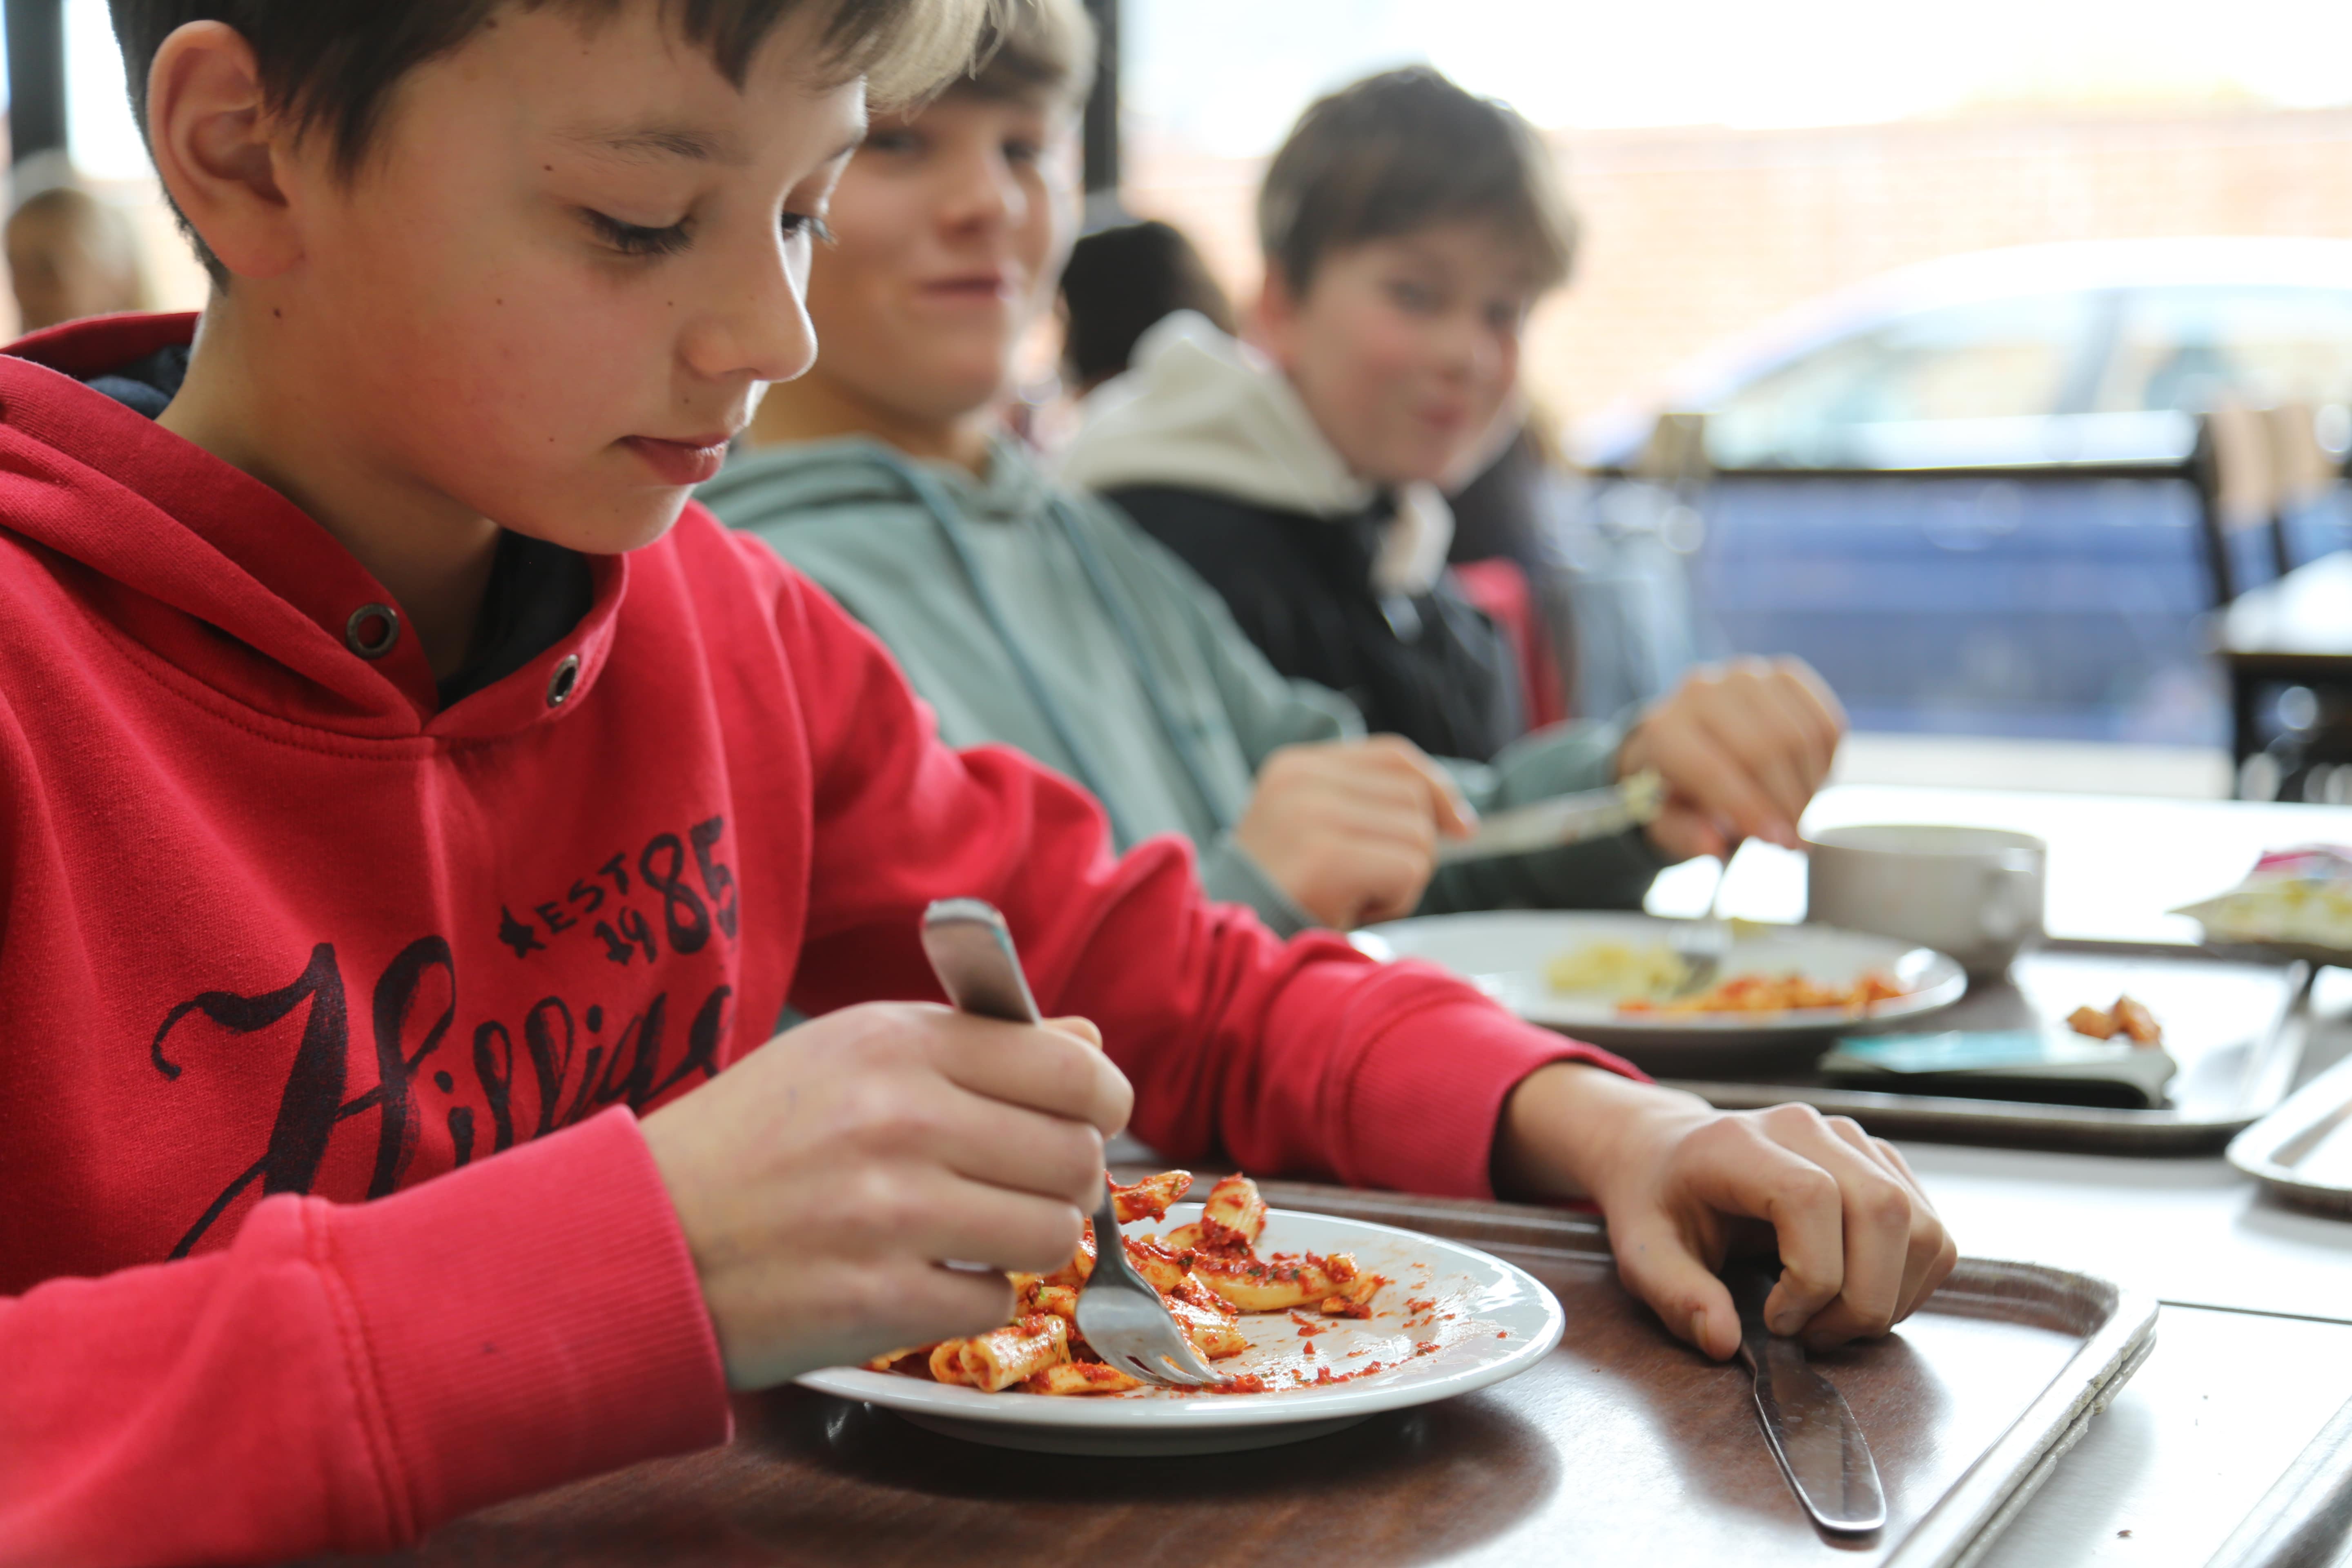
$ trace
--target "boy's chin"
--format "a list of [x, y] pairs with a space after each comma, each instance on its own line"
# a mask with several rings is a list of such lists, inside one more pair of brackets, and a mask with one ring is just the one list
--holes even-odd
[[692, 494], [687, 488], [648, 488], [612, 500], [592, 518], [585, 508], [580, 512], [556, 517], [532, 518], [507, 522], [509, 529], [589, 555], [620, 555], [656, 542], [676, 524]]

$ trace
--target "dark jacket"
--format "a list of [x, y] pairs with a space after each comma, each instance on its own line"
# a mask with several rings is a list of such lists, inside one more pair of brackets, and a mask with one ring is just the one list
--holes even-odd
[[1208, 581], [1223, 596], [1235, 619], [1282, 674], [1339, 689], [1357, 703], [1371, 731], [1400, 733], [1434, 755], [1488, 760], [1526, 728], [1510, 647], [1493, 623], [1464, 597], [1449, 572], [1425, 594], [1382, 598], [1370, 584], [1384, 518], [1379, 511], [1349, 521], [1276, 510], [1224, 495], [1157, 485], [1111, 489], [1109, 498]]

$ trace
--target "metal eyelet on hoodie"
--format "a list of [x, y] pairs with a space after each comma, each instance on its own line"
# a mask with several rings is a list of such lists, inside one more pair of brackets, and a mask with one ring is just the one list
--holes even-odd
[[558, 708], [563, 705], [572, 694], [577, 683], [581, 666], [580, 658], [575, 654], [562, 658], [551, 672], [546, 693], [546, 703], [551, 708]]
[[374, 603], [362, 605], [352, 614], [346, 624], [346, 646], [359, 657], [373, 661], [386, 656], [396, 644], [400, 630], [399, 612], [390, 605]]

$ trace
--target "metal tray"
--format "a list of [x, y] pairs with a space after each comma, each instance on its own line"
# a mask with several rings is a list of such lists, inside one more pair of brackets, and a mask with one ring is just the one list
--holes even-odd
[[1494, 1562], [1522, 1561], [1532, 1538], [1550, 1542], [1561, 1560], [1707, 1564], [1844, 1562], [1923, 1568], [1970, 1563], [1986, 1550], [2154, 1347], [2157, 1302], [2101, 1279], [2035, 1265], [1965, 1258], [1943, 1289], [1894, 1337], [1815, 1359], [1856, 1410], [1887, 1485], [1888, 1527], [1860, 1542], [1833, 1541], [1813, 1531], [1770, 1458], [1754, 1420], [1744, 1373], [1708, 1363], [1675, 1342], [1618, 1285], [1604, 1226], [1599, 1219], [1520, 1205], [1449, 1201], [1269, 1181], [1261, 1185], [1271, 1204], [1405, 1226], [1468, 1242], [1527, 1267], [1561, 1297], [1571, 1326], [1559, 1349], [1540, 1367], [1481, 1396], [1522, 1407], [1557, 1439], [1572, 1480], [1557, 1518], [1527, 1523], [1543, 1533], [1493, 1542]]
[[2316, 1078], [2231, 1142], [2226, 1152], [2229, 1162], [2285, 1202], [2329, 1215], [2352, 1218], [2352, 1059], [2347, 1059]]
[[2313, 967], [2302, 962], [2149, 943], [2053, 942], [2017, 961], [2008, 980], [1975, 984], [1962, 1002], [1904, 1032], [2010, 1028], [2063, 1015], [2083, 1003], [2103, 1005], [2125, 990], [2148, 1003], [2166, 1027], [2166, 1045], [2180, 1064], [2164, 1108], [2131, 1110], [1860, 1089], [1832, 1082], [1809, 1070], [1763, 1074], [1723, 1072], [1675, 1081], [1724, 1109], [1753, 1109], [1795, 1099], [1863, 1121], [1876, 1135], [1985, 1144], [2150, 1155], [2210, 1153], [2282, 1104], [2304, 1059]]

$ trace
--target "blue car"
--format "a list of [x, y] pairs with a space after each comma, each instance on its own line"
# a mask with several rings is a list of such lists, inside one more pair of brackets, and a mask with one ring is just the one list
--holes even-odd
[[[2291, 407], [2338, 465], [2352, 444], [2352, 242], [2218, 238], [2035, 247], [1950, 258], [1893, 275], [1808, 309], [1690, 369], [1664, 407], [1704, 413], [1705, 462], [1661, 514], [1677, 516], [1700, 615], [1723, 650], [1797, 653], [1815, 664], [1865, 729], [2220, 745], [2227, 736], [2226, 694], [2207, 651], [2207, 616], [2222, 596], [2352, 542], [2352, 510], [2341, 485], [2272, 528], [2231, 532], [2223, 571], [2210, 558], [2195, 486], [2179, 475], [2198, 441], [2198, 414], [2224, 405]], [[1658, 412], [1634, 409], [1603, 416], [1580, 432], [1582, 455], [1603, 475], [1641, 472]]]

